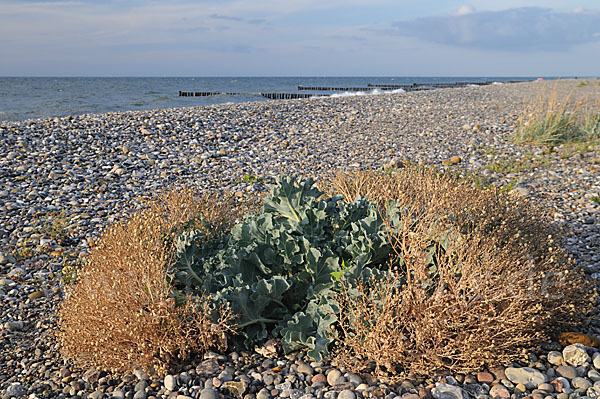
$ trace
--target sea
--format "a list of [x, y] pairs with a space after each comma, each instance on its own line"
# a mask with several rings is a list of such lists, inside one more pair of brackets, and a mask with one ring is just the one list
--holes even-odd
[[[380, 95], [382, 90], [375, 88], [363, 91], [299, 91], [298, 86], [310, 87], [369, 88], [373, 85], [393, 85], [428, 84], [462, 82], [491, 82], [524, 81], [538, 79], [533, 77], [0, 77], [0, 121], [9, 121], [124, 111], [157, 109], [255, 101], [268, 101], [261, 93], [310, 93], [331, 96]], [[179, 96], [179, 91], [210, 92], [225, 93], [202, 97], [187, 97]]]

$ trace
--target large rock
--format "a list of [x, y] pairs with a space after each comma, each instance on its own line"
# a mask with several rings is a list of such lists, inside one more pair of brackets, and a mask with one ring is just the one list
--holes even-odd
[[532, 389], [536, 388], [541, 384], [546, 382], [546, 376], [541, 372], [535, 369], [527, 367], [519, 368], [509, 367], [505, 369], [505, 372], [507, 379], [515, 384], [522, 384], [528, 389]]
[[577, 343], [570, 345], [566, 346], [563, 350], [563, 357], [565, 362], [575, 367], [584, 365], [589, 362], [590, 358], [586, 351], [584, 345]]
[[431, 393], [435, 399], [469, 399], [469, 396], [467, 392], [461, 388], [450, 384], [441, 383], [432, 389]]

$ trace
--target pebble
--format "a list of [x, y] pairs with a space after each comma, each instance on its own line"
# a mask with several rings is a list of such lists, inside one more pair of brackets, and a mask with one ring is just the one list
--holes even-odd
[[345, 379], [340, 371], [336, 369], [331, 369], [329, 373], [327, 375], [327, 382], [330, 386], [334, 386], [345, 382]]
[[461, 388], [457, 386], [452, 385], [443, 383], [441, 383], [431, 390], [431, 393], [435, 399], [469, 399], [469, 395], [466, 391]]
[[504, 385], [500, 384], [495, 384], [497, 385], [492, 386], [489, 392], [489, 396], [493, 399], [499, 398], [502, 399], [506, 399], [510, 398], [510, 393], [506, 387]]
[[586, 351], [584, 346], [580, 344], [573, 344], [566, 346], [563, 350], [563, 357], [565, 362], [575, 367], [584, 365], [589, 362], [590, 358]]
[[491, 373], [487, 372], [478, 372], [477, 375], [477, 381], [481, 383], [488, 383], [488, 384], [492, 383], [495, 379], [495, 378]]
[[571, 383], [574, 389], [584, 389], [586, 390], [593, 385], [590, 381], [585, 378], [581, 377], [576, 377], [572, 379]]
[[147, 397], [147, 393], [143, 390], [140, 390], [136, 391], [133, 397], [133, 399], [146, 399]]
[[356, 395], [352, 390], [346, 389], [340, 392], [337, 397], [339, 399], [355, 399], [356, 397]]
[[171, 375], [167, 375], [164, 379], [163, 383], [166, 389], [170, 391], [176, 391], [178, 386], [177, 381], [175, 376]]
[[512, 382], [516, 384], [524, 384], [527, 389], [531, 389], [535, 388], [546, 381], [546, 376], [538, 370], [531, 368], [527, 367], [519, 368], [509, 367], [505, 369], [506, 377]]
[[206, 388], [201, 391], [201, 393], [199, 399], [219, 399], [219, 396], [216, 390], [210, 388]]
[[558, 367], [557, 367], [556, 371], [560, 376], [570, 380], [576, 377], [577, 376], [577, 372], [575, 368], [571, 366], [563, 365]]
[[20, 383], [12, 383], [7, 387], [5, 391], [4, 396], [9, 397], [13, 397], [18, 398], [22, 397], [26, 395], [26, 391]]
[[593, 354], [592, 358], [593, 366], [598, 370], [600, 370], [600, 353], [597, 352]]
[[547, 359], [550, 364], [558, 366], [562, 364], [563, 360], [563, 356], [560, 352], [556, 351], [550, 351], [547, 356]]
[[7, 329], [11, 331], [22, 331], [24, 327], [24, 323], [21, 321], [9, 321], [5, 323]]

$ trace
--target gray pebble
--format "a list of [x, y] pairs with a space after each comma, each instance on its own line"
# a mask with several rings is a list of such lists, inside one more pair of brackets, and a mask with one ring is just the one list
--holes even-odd
[[347, 390], [342, 390], [338, 395], [338, 399], [355, 399], [356, 397], [355, 393], [351, 390], [345, 389]]
[[133, 399], [146, 399], [147, 395], [147, 393], [143, 390], [140, 390], [136, 391], [133, 397]]
[[8, 397], [12, 397], [19, 398], [26, 395], [26, 391], [25, 390], [20, 383], [13, 383], [8, 386], [8, 387], [5, 392], [4, 396]]
[[577, 372], [575, 368], [573, 366], [569, 366], [563, 365], [564, 366], [559, 366], [556, 370], [557, 373], [562, 377], [566, 378], [570, 380], [576, 377], [577, 377]]
[[201, 391], [200, 398], [198, 399], [219, 399], [218, 393], [214, 389], [208, 388], [206, 388]]
[[581, 377], [574, 377], [571, 382], [572, 386], [576, 389], [584, 389], [586, 390], [592, 386], [591, 382], [585, 378]]
[[6, 328], [11, 331], [22, 331], [24, 327], [24, 323], [21, 321], [10, 321], [6, 322]]

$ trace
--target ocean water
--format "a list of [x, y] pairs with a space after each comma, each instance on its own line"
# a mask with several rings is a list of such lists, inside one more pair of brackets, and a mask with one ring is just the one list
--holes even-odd
[[[482, 82], [498, 82], [535, 79], [528, 77], [335, 77], [181, 77], [176, 78], [142, 77], [105, 78], [101, 77], [0, 77], [0, 121], [99, 113], [133, 110], [141, 110], [255, 101], [267, 101], [260, 92], [303, 93], [314, 93], [328, 96], [355, 95], [358, 93], [298, 91], [298, 86], [340, 87], [366, 87], [370, 84], [388, 84], [397, 85], [419, 83]], [[179, 97], [178, 91], [235, 92], [243, 95], [220, 95], [205, 97]], [[382, 91], [374, 89], [358, 95], [377, 95]]]

